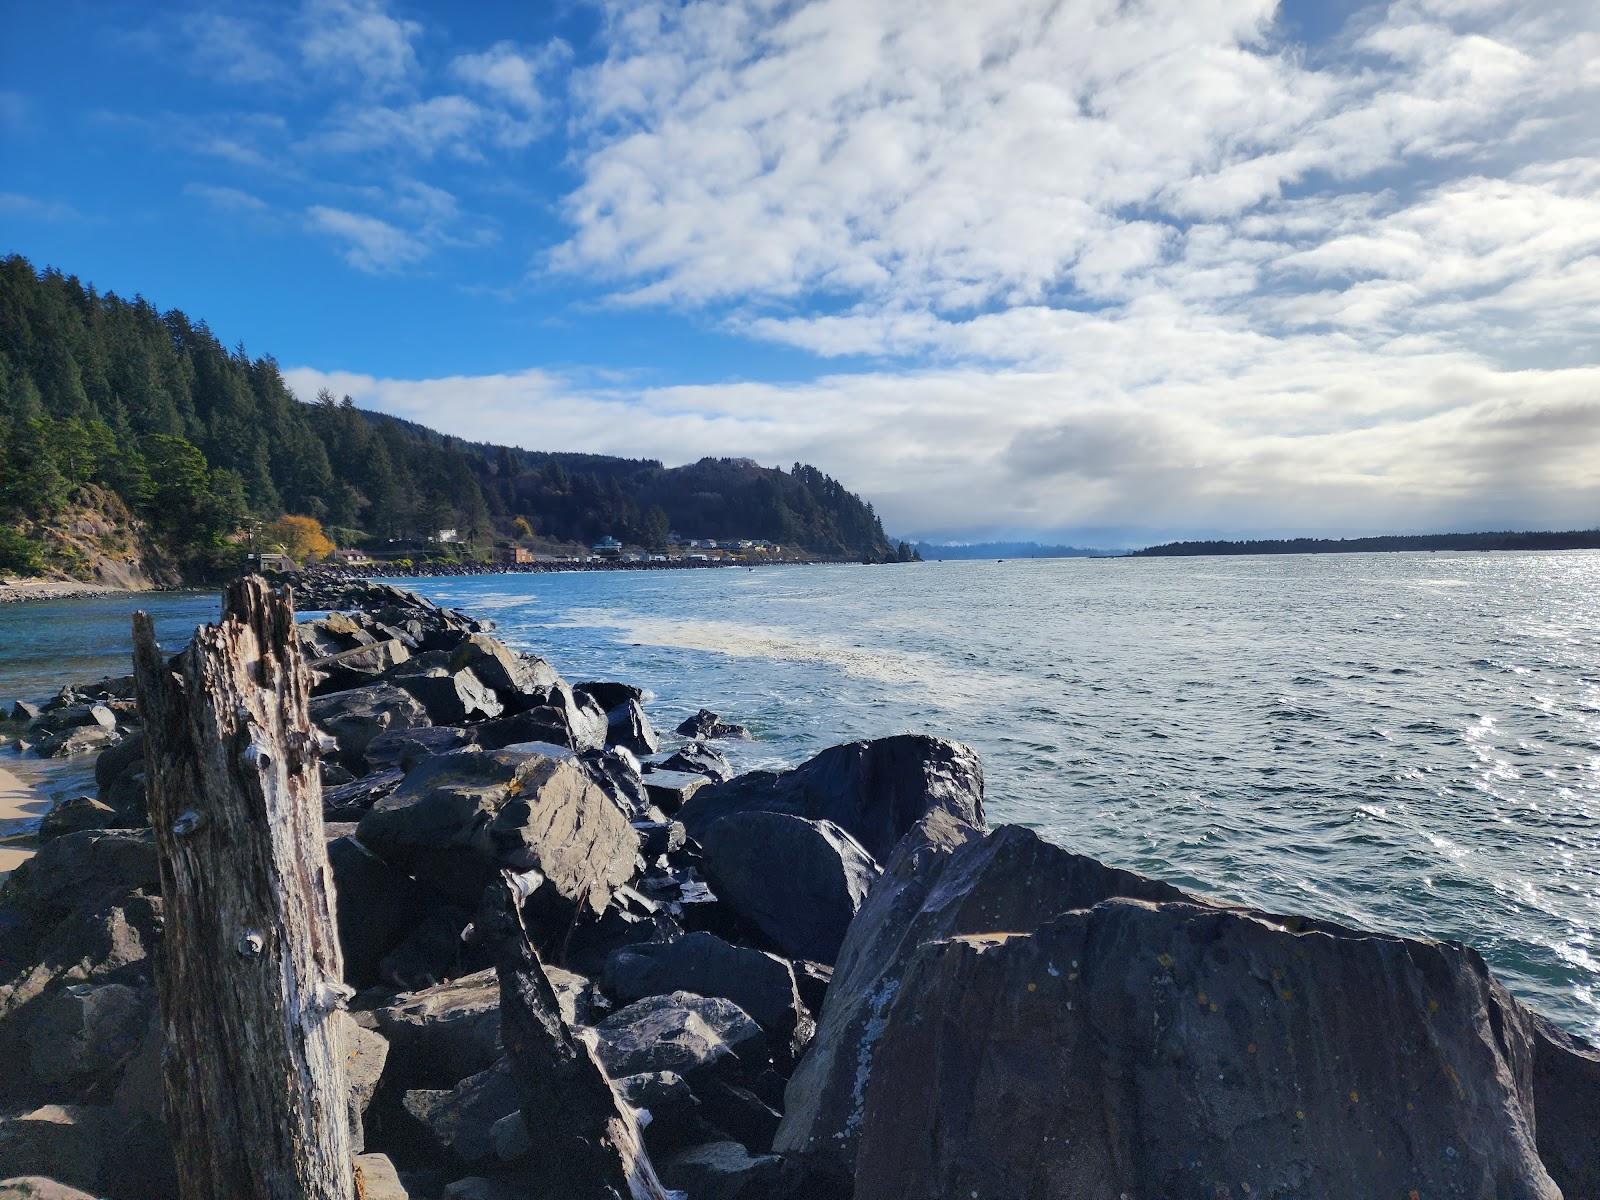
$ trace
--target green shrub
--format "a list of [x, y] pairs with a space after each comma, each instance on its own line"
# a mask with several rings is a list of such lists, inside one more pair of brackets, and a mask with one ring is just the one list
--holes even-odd
[[25, 575], [37, 574], [44, 569], [45, 546], [9, 527], [0, 526], [0, 571]]

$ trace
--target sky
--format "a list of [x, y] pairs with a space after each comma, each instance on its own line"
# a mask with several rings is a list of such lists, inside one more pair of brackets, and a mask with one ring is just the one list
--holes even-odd
[[1002, 535], [1115, 546], [1186, 536], [1355, 535], [1433, 530], [1591, 527], [1600, 522], [1600, 5], [1591, 0], [1285, 0], [553, 0], [535, 4], [338, 0], [210, 5], [0, 1], [0, 249], [205, 320], [225, 343], [275, 357], [302, 400], [322, 389], [472, 439], [687, 462], [709, 454], [815, 464], [872, 500], [892, 535], [971, 540]]

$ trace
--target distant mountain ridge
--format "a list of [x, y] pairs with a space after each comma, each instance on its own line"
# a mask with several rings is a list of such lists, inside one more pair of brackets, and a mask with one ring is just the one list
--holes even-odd
[[674, 530], [687, 537], [758, 538], [823, 556], [884, 560], [895, 554], [871, 505], [812, 465], [768, 469], [745, 459], [708, 458], [674, 469], [654, 461], [473, 443], [399, 418], [363, 411], [325, 392], [305, 404], [286, 386], [275, 359], [226, 350], [205, 324], [175, 310], [162, 313], [141, 297], [129, 301], [13, 255], [0, 260], [0, 571], [80, 570], [59, 533], [90, 484], [119, 499], [139, 523], [148, 545], [195, 573], [223, 567], [238, 554], [235, 533], [248, 520], [294, 513], [316, 517], [341, 540], [422, 538], [450, 527], [480, 541], [512, 532], [521, 517], [535, 534], [552, 541], [589, 543], [608, 534], [628, 543], [658, 545]]

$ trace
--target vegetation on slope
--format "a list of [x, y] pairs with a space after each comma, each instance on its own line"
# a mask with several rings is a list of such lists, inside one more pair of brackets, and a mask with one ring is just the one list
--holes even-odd
[[304, 404], [287, 387], [274, 359], [226, 349], [205, 324], [175, 310], [162, 313], [142, 298], [126, 300], [13, 255], [0, 261], [0, 572], [63, 567], [47, 534], [82, 506], [88, 485], [118, 498], [144, 526], [151, 544], [172, 554], [192, 574], [224, 569], [239, 557], [237, 531], [248, 521], [298, 513], [358, 538], [418, 540], [450, 527], [479, 543], [526, 529], [550, 540], [587, 542], [607, 534], [638, 545], [659, 546], [673, 529], [689, 537], [760, 537], [825, 555], [883, 558], [893, 555], [872, 507], [814, 467], [798, 464], [787, 473], [741, 460], [713, 459], [669, 469], [657, 461], [526, 450], [468, 442], [398, 419], [362, 411], [325, 393]]

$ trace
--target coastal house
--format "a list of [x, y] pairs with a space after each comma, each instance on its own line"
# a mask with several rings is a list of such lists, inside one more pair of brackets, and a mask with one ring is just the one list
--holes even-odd
[[454, 528], [445, 528], [437, 531], [436, 537], [429, 539], [439, 543], [461, 543], [463, 539], [458, 530]]
[[328, 557], [331, 563], [348, 567], [365, 567], [374, 565], [374, 561], [371, 556], [360, 550], [351, 548], [340, 548], [333, 551]]
[[507, 565], [531, 564], [536, 560], [533, 552], [525, 547], [514, 545], [495, 546], [493, 553], [493, 561], [498, 564]]
[[297, 570], [297, 564], [286, 554], [275, 552], [263, 552], [255, 555], [257, 569], [264, 573], [290, 573]]
[[595, 556], [606, 559], [614, 559], [620, 556], [623, 548], [622, 544], [614, 538], [608, 535], [593, 545], [592, 550]]

